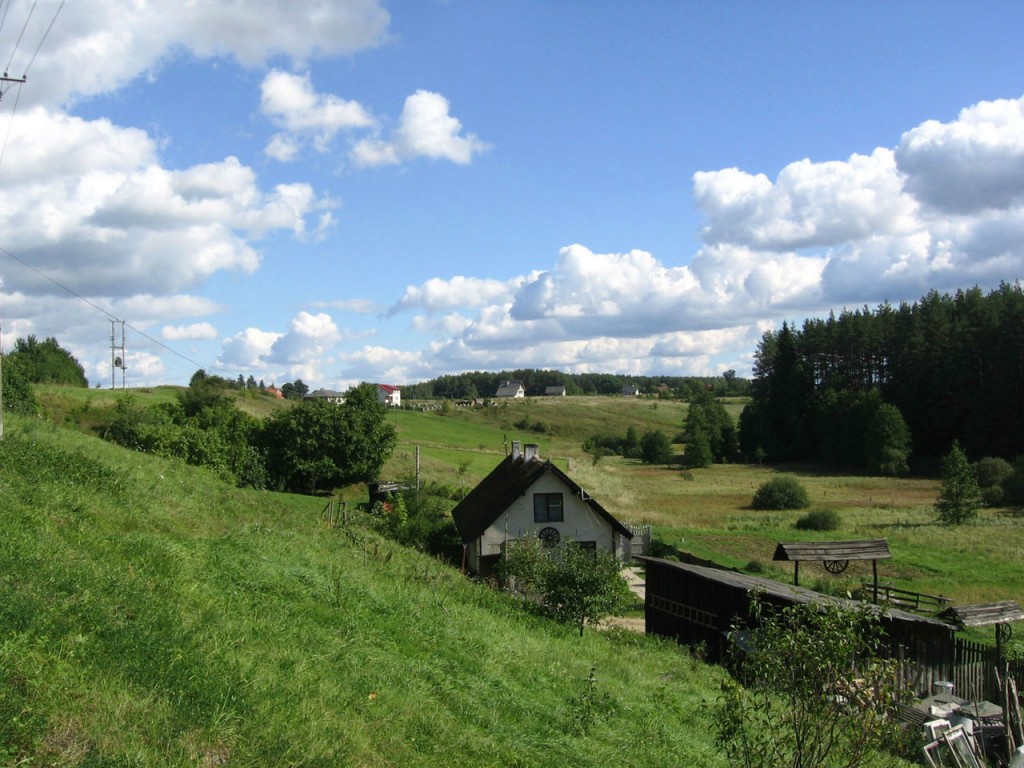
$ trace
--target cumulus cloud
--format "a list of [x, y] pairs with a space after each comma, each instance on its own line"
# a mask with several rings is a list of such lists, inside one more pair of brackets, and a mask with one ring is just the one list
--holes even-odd
[[[200, 58], [232, 57], [247, 66], [257, 66], [278, 55], [301, 63], [312, 58], [349, 54], [380, 45], [388, 40], [389, 14], [378, 0], [308, 0], [298, 12], [294, 3], [283, 0], [270, 0], [261, 3], [226, 0], [164, 4], [157, 9], [149, 3], [126, 3], [115, 0], [100, 0], [86, 4], [66, 3], [31, 68], [31, 88], [23, 88], [22, 104], [63, 103], [70, 99], [115, 91], [142, 75], [152, 73], [184, 51]], [[12, 63], [12, 76], [22, 74], [59, 4], [53, 0], [40, 4], [25, 31], [22, 53]], [[28, 12], [26, 7], [8, 12], [8, 29], [20, 29]]]
[[347, 129], [373, 127], [377, 122], [359, 102], [345, 100], [333, 95], [320, 95], [314, 91], [308, 73], [300, 75], [273, 70], [264, 79], [261, 88], [261, 108], [264, 114], [286, 130], [272, 138], [266, 149], [268, 155], [280, 161], [295, 159], [303, 141], [309, 141], [317, 151], [324, 152], [329, 149], [332, 140], [338, 132]]
[[222, 352], [218, 360], [218, 366], [227, 369], [234, 368], [246, 370], [255, 369], [265, 365], [266, 359], [270, 354], [274, 344], [284, 335], [280, 333], [265, 331], [250, 327], [222, 341]]
[[916, 228], [916, 201], [904, 192], [892, 150], [878, 149], [869, 156], [854, 155], [845, 161], [814, 163], [805, 159], [786, 166], [773, 183], [763, 174], [751, 175], [734, 168], [710, 172], [699, 172], [694, 175], [694, 199], [709, 223], [702, 229], [702, 239], [709, 244], [729, 243], [767, 251], [781, 251], [826, 246], [871, 236], [904, 234]]
[[205, 340], [217, 338], [217, 330], [209, 323], [203, 322], [188, 325], [172, 326], [164, 326], [161, 332], [161, 336], [168, 341], [191, 340]]
[[506, 281], [459, 276], [448, 279], [433, 278], [418, 286], [408, 286], [403, 296], [389, 311], [389, 316], [403, 311], [421, 309], [430, 312], [437, 312], [459, 307], [473, 307], [510, 300], [515, 290], [522, 285], [523, 278]]
[[923, 202], [944, 212], [962, 214], [1015, 207], [1024, 202], [1024, 99], [981, 102], [961, 111], [957, 119], [949, 124], [930, 120], [903, 134], [895, 156], [900, 170], [906, 176], [906, 189]]
[[341, 338], [338, 328], [330, 316], [325, 313], [311, 314], [302, 310], [291, 322], [288, 332], [276, 339], [266, 356], [266, 361], [279, 364], [292, 365], [304, 364], [323, 357]]
[[462, 135], [462, 122], [449, 114], [450, 106], [448, 100], [440, 94], [424, 90], [420, 90], [406, 98], [397, 128], [388, 139], [374, 138], [363, 139], [356, 144], [350, 154], [355, 165], [366, 166], [391, 165], [421, 157], [447, 160], [460, 165], [470, 164], [474, 156], [484, 151], [489, 146], [472, 134]]
[[[20, 114], [12, 127], [10, 142], [20, 150], [5, 158], [5, 183], [0, 190], [0, 227], [5, 233], [5, 247], [44, 273], [56, 274], [82, 294], [97, 296], [125, 296], [141, 293], [160, 295], [198, 286], [222, 269], [251, 274], [261, 260], [251, 242], [269, 232], [282, 229], [304, 238], [308, 233], [307, 220], [335, 204], [317, 196], [308, 184], [282, 184], [267, 192], [259, 187], [255, 172], [233, 157], [176, 171], [161, 167], [154, 141], [138, 130], [118, 127], [105, 120], [88, 121], [39, 108]], [[47, 280], [26, 272], [15, 287], [36, 292], [55, 289]]]

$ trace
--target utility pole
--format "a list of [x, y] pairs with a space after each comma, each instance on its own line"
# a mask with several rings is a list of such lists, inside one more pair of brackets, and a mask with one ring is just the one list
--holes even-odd
[[[125, 357], [125, 321], [111, 319], [111, 335], [110, 339], [111, 347], [111, 390], [115, 389], [116, 385], [116, 372], [119, 368], [122, 373], [122, 390], [126, 388], [125, 377], [126, 366]], [[116, 326], [117, 322], [121, 324], [120, 354], [117, 354], [118, 350], [116, 335]]]

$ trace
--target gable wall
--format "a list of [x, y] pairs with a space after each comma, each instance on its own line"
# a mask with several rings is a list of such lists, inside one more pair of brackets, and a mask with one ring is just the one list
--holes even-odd
[[[484, 532], [480, 542], [481, 548], [479, 555], [500, 555], [503, 542], [535, 534], [541, 528], [550, 526], [559, 530], [563, 542], [569, 539], [576, 541], [596, 541], [598, 549], [614, 553], [613, 532], [610, 524], [591, 510], [578, 496], [573, 495], [568, 487], [552, 474], [546, 472], [524, 494], [513, 501], [506, 511]], [[563, 523], [535, 523], [533, 517], [533, 494], [538, 493], [547, 493], [561, 492], [563, 496]]]

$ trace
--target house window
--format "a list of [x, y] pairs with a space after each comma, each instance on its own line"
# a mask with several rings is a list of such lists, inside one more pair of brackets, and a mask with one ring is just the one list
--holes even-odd
[[597, 545], [597, 541], [579, 541], [578, 545], [580, 549], [585, 551], [592, 552], [596, 553]]
[[534, 495], [534, 523], [559, 522], [563, 522], [563, 498], [561, 493], [539, 493]]

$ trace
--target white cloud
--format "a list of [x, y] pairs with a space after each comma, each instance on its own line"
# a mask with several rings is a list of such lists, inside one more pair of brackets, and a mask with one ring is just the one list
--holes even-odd
[[389, 311], [390, 316], [402, 311], [418, 309], [434, 312], [460, 307], [472, 307], [510, 300], [515, 290], [522, 286], [523, 278], [506, 281], [459, 276], [448, 279], [433, 278], [418, 286], [408, 286], [403, 296]]
[[297, 75], [273, 69], [265, 78], [262, 84], [261, 110], [274, 122], [284, 128], [286, 132], [274, 135], [265, 152], [274, 159], [285, 161], [296, 158], [302, 141], [309, 141], [318, 152], [326, 152], [337, 132], [347, 129], [373, 127], [377, 122], [366, 109], [355, 101], [347, 101], [333, 95], [319, 95], [313, 89], [309, 74]]
[[[39, 108], [19, 115], [13, 126], [10, 142], [19, 149], [4, 162], [5, 182], [0, 191], [0, 228], [5, 234], [5, 247], [44, 273], [55, 275], [82, 294], [96, 296], [125, 296], [144, 292], [158, 295], [199, 286], [215, 272], [226, 270], [250, 273], [258, 267], [261, 258], [249, 242], [273, 230], [286, 229], [301, 237], [306, 235], [307, 219], [334, 205], [333, 201], [319, 198], [307, 184], [279, 185], [268, 193], [259, 188], [255, 172], [233, 157], [176, 171], [161, 168], [153, 141], [138, 130], [119, 128], [105, 120], [87, 121]], [[45, 280], [26, 272], [15, 288], [36, 291], [53, 289]]]
[[[144, 74], [155, 71], [184, 51], [201, 58], [230, 56], [247, 66], [257, 66], [281, 54], [296, 62], [351, 53], [380, 45], [388, 39], [389, 14], [377, 0], [308, 0], [299, 6], [287, 0], [268, 0], [259, 3], [224, 0], [162, 4], [157, 8], [149, 3], [128, 3], [115, 0], [99, 0], [87, 4], [66, 3], [31, 68], [30, 87], [22, 88], [22, 104], [62, 103], [75, 96], [88, 96], [115, 91]], [[59, 4], [54, 0], [41, 4], [25, 33], [24, 55], [12, 61], [12, 74], [21, 75]], [[28, 12], [25, 7], [10, 10], [8, 28], [19, 28]]]
[[896, 153], [899, 169], [906, 177], [906, 188], [920, 200], [944, 212], [966, 214], [992, 209], [1006, 209], [1024, 204], [1024, 98], [1013, 100], [984, 101], [962, 110], [956, 121], [946, 124], [931, 119], [904, 134]]
[[473, 134], [463, 135], [461, 122], [449, 114], [450, 105], [447, 99], [440, 94], [421, 90], [406, 98], [399, 124], [388, 141], [377, 138], [360, 140], [353, 148], [351, 156], [356, 165], [365, 166], [389, 165], [421, 157], [448, 160], [457, 164], [469, 164], [475, 156], [489, 147]]
[[272, 363], [292, 365], [307, 364], [315, 359], [324, 357], [327, 353], [341, 338], [338, 328], [329, 315], [325, 313], [312, 314], [302, 311], [291, 321], [289, 331], [275, 340], [265, 360]]
[[223, 368], [239, 368], [245, 370], [259, 368], [265, 364], [265, 359], [269, 356], [274, 344], [284, 334], [265, 331], [253, 328], [247, 328], [222, 342], [222, 353], [218, 360], [218, 365]]
[[161, 331], [161, 336], [168, 341], [191, 340], [205, 340], [217, 338], [217, 330], [209, 323], [203, 322], [182, 326], [164, 326]]
[[694, 198], [709, 222], [702, 230], [702, 238], [709, 244], [729, 243], [767, 251], [781, 251], [826, 246], [871, 236], [905, 234], [917, 227], [915, 201], [904, 193], [892, 150], [878, 149], [869, 156], [853, 155], [848, 160], [819, 163], [804, 160], [790, 164], [781, 171], [774, 183], [762, 174], [754, 176], [734, 168], [711, 172], [699, 172], [694, 175]]

